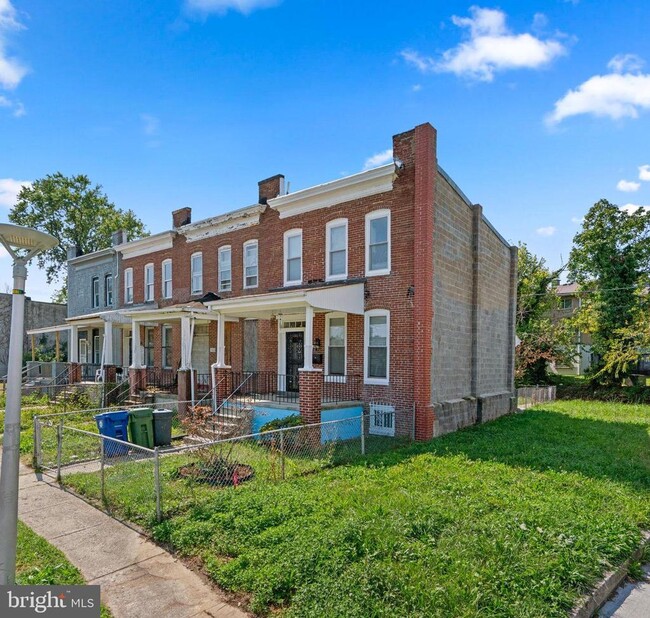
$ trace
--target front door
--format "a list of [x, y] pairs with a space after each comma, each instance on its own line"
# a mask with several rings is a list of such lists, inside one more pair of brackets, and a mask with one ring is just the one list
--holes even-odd
[[299, 378], [298, 370], [304, 366], [304, 332], [300, 331], [294, 331], [290, 332], [286, 332], [286, 391], [298, 392]]

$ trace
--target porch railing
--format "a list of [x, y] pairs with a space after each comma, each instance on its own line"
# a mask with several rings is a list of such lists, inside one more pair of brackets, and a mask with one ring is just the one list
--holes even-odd
[[322, 403], [337, 403], [347, 401], [358, 401], [361, 399], [363, 384], [362, 376], [358, 375], [325, 375], [323, 378]]
[[96, 380], [97, 372], [102, 369], [100, 364], [83, 363], [80, 365], [81, 373], [81, 380], [87, 382], [95, 382]]
[[196, 373], [196, 392], [201, 393], [205, 393], [211, 391], [211, 376], [209, 373], [207, 374]]
[[245, 397], [253, 401], [260, 401], [269, 400], [286, 403], [299, 402], [299, 379], [297, 375], [279, 374], [270, 370], [264, 372], [233, 372], [232, 379], [235, 386], [233, 390], [234, 394]]
[[171, 392], [176, 390], [178, 384], [176, 371], [172, 369], [167, 369], [155, 367], [146, 367], [146, 386]]

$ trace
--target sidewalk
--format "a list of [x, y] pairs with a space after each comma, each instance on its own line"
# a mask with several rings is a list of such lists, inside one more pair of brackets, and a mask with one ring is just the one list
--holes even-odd
[[600, 618], [645, 618], [650, 616], [650, 565], [646, 565], [643, 570], [646, 574], [646, 581], [638, 582], [634, 584], [630, 583], [626, 583], [618, 589], [612, 598], [603, 606], [598, 614]]
[[77, 566], [88, 583], [100, 585], [102, 600], [109, 608], [115, 618], [141, 618], [146, 615], [161, 618], [245, 618], [249, 615], [237, 607], [229, 605], [221, 595], [171, 555], [136, 532], [62, 489], [52, 481], [21, 465], [19, 501], [19, 518], [39, 535], [64, 552], [70, 561]]

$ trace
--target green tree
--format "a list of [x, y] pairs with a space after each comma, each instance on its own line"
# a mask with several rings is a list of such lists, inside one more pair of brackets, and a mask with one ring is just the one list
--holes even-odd
[[516, 378], [519, 384], [533, 384], [546, 383], [548, 379], [548, 366], [552, 363], [572, 361], [573, 351], [571, 326], [565, 321], [552, 321], [552, 315], [557, 303], [557, 298], [553, 290], [553, 284], [563, 269], [552, 271], [547, 267], [543, 258], [539, 258], [529, 251], [525, 244], [520, 244], [518, 250], [518, 280], [516, 333], [520, 341], [516, 349]]
[[569, 258], [569, 276], [581, 285], [587, 296], [582, 312], [583, 329], [591, 334], [593, 342], [592, 349], [600, 359], [600, 364], [595, 368], [594, 379], [605, 384], [620, 384], [621, 379], [627, 377], [631, 366], [630, 357], [638, 354], [639, 339], [634, 335], [638, 321], [644, 313], [642, 306], [646, 301], [646, 294], [642, 292], [645, 274], [650, 270], [650, 213], [640, 209], [633, 213], [626, 212], [606, 200], [600, 200], [587, 212], [581, 231], [574, 237], [574, 245]]
[[18, 196], [16, 204], [10, 212], [9, 219], [12, 223], [37, 229], [48, 233], [59, 239], [59, 246], [37, 256], [38, 266], [45, 270], [48, 283], [62, 282], [63, 287], [52, 295], [60, 301], [66, 297], [65, 284], [67, 247], [73, 246], [81, 253], [89, 253], [110, 247], [112, 233], [123, 228], [131, 238], [147, 235], [144, 225], [132, 210], [122, 210], [116, 207], [103, 192], [100, 185], [93, 185], [87, 176], [81, 175], [68, 177], [58, 172], [35, 181], [31, 187], [23, 187]]

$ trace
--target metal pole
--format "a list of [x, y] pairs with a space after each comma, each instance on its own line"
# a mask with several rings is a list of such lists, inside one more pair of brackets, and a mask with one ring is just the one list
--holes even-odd
[[362, 411], [361, 418], [361, 454], [364, 455], [366, 450], [365, 447], [365, 430], [364, 415]]
[[284, 431], [280, 431], [280, 443], [281, 465], [281, 476], [282, 480], [285, 480], [285, 462], [284, 439]]
[[16, 257], [13, 266], [13, 284], [11, 324], [8, 367], [6, 389], [6, 401], [2, 459], [0, 478], [0, 585], [13, 585], [15, 581], [18, 505], [20, 438], [20, 424], [24, 320], [25, 284], [27, 273], [25, 260]]
[[33, 465], [36, 470], [40, 470], [42, 462], [41, 429], [41, 424], [40, 419], [38, 415], [33, 417], [34, 429], [34, 436], [33, 459]]
[[156, 516], [157, 522], [162, 522], [161, 499], [160, 472], [159, 461], [159, 447], [154, 447], [154, 477], [156, 500]]
[[105, 490], [105, 442], [103, 438], [100, 438], [100, 485], [102, 505], [106, 503]]
[[56, 480], [59, 484], [61, 481], [61, 469], [62, 453], [63, 431], [63, 421], [61, 420], [57, 427], [57, 469]]

